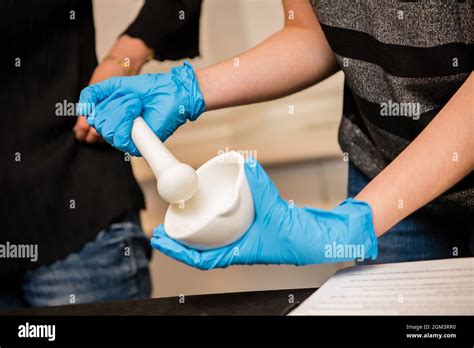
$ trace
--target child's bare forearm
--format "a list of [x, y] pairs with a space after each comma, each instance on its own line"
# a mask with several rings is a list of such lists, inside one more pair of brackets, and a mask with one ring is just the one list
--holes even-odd
[[328, 44], [309, 2], [288, 0], [284, 2], [285, 15], [292, 11], [294, 17], [286, 18], [285, 28], [272, 36], [257, 46], [242, 54], [224, 62], [196, 72], [198, 83], [206, 104], [206, 109], [210, 110], [265, 101], [285, 96], [308, 87], [324, 79], [337, 71], [337, 64], [333, 53]]
[[468, 79], [439, 113], [423, 131], [402, 153], [360, 192], [356, 199], [368, 202], [373, 207], [373, 219], [375, 230], [378, 236], [382, 235], [396, 223], [431, 201], [458, 182], [474, 169], [474, 73]]

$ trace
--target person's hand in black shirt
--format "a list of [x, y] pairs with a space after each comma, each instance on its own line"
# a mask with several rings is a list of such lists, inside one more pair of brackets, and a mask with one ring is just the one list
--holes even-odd
[[[119, 76], [136, 75], [151, 56], [152, 52], [141, 39], [129, 37], [128, 35], [122, 35], [116, 42], [108, 54], [96, 68], [90, 80], [89, 84], [93, 84], [104, 80], [114, 76]], [[95, 129], [89, 126], [86, 121], [85, 117], [79, 116], [74, 129], [75, 135], [77, 140], [89, 143], [104, 142], [101, 136], [97, 133]]]

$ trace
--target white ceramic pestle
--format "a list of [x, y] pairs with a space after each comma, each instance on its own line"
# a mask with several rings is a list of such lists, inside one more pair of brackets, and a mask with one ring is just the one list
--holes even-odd
[[159, 195], [165, 200], [170, 203], [178, 203], [183, 202], [191, 198], [196, 191], [199, 184], [198, 177], [194, 169], [188, 165], [179, 162], [154, 133], [142, 118], [139, 117], [134, 120], [131, 136], [134, 143], [147, 163], [157, 180], [157, 187]]

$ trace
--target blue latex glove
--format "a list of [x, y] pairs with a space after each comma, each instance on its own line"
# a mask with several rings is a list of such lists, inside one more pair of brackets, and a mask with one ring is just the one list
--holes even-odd
[[149, 74], [127, 77], [113, 77], [102, 82], [89, 86], [82, 91], [77, 109], [78, 114], [87, 116], [86, 120], [90, 126], [94, 127], [103, 138], [114, 147], [136, 156], [140, 155], [131, 138], [131, 132], [133, 120], [140, 115], [159, 138], [164, 142], [181, 125], [188, 120], [195, 121], [205, 110], [205, 104], [198, 85], [193, 69], [187, 62], [182, 65], [171, 69], [170, 73]]
[[205, 270], [233, 265], [268, 264], [282, 264], [303, 265], [345, 261], [361, 258], [375, 259], [377, 255], [377, 239], [373, 229], [371, 208], [367, 203], [349, 198], [330, 211], [295, 206], [283, 200], [279, 195], [277, 188], [257, 161], [253, 160], [245, 164], [246, 176], [253, 196], [255, 208], [255, 220], [243, 237], [231, 245], [211, 250], [201, 251], [184, 246], [167, 236], [162, 225], [155, 228], [151, 243], [153, 247], [167, 255], [191, 266]]

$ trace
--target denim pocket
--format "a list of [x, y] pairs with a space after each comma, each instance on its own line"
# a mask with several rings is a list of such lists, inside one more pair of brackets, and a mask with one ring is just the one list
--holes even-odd
[[42, 306], [116, 300], [124, 300], [149, 297], [151, 290], [151, 283], [148, 267], [151, 251], [148, 239], [144, 234], [138, 223], [131, 221], [126, 221], [114, 224], [99, 233], [94, 241], [87, 243], [80, 251], [71, 254], [65, 259], [48, 266], [44, 266], [27, 273], [23, 285], [27, 302], [34, 306]]

